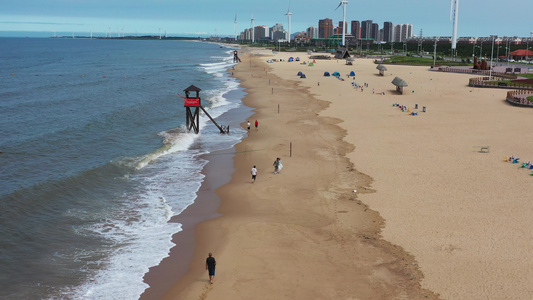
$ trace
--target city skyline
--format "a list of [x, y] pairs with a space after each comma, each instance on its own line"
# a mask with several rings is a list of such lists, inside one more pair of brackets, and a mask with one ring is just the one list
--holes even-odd
[[[137, 34], [163, 34], [189, 36], [210, 36], [214, 35], [234, 37], [236, 16], [236, 31], [240, 32], [251, 27], [251, 15], [255, 20], [255, 25], [265, 25], [269, 27], [277, 23], [288, 25], [287, 14], [289, 6], [289, 0], [253, 1], [244, 2], [235, 0], [220, 1], [210, 0], [201, 0], [192, 2], [161, 0], [139, 0], [134, 2], [122, 0], [69, 1], [57, 0], [39, 1], [33, 0], [3, 1], [3, 9], [0, 15], [0, 30], [5, 37], [7, 31], [43, 32], [51, 35], [55, 32], [71, 32], [77, 35], [87, 35], [91, 32], [99, 35], [106, 34], [116, 36], [120, 33], [128, 35]], [[415, 35], [422, 29], [424, 36], [452, 36], [452, 23], [450, 19], [450, 0], [427, 1], [413, 0], [402, 2], [387, 0], [368, 2], [349, 0], [346, 9], [346, 22], [372, 20], [382, 26], [385, 21], [395, 24], [413, 23]], [[529, 37], [533, 28], [530, 13], [533, 8], [533, 2], [524, 0], [514, 1], [512, 7], [499, 5], [499, 1], [487, 0], [480, 5], [471, 1], [461, 1], [458, 28], [458, 37], [495, 35]], [[290, 0], [291, 24], [291, 33], [301, 32], [312, 26], [317, 28], [319, 19], [331, 18], [334, 24], [342, 23], [343, 13], [341, 9], [335, 10], [341, 0]]]

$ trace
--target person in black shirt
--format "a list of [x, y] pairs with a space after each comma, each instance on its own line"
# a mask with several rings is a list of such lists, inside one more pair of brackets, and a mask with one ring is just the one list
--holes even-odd
[[206, 260], [206, 265], [205, 263], [206, 270], [208, 270], [210, 282], [212, 285], [215, 274], [216, 261], [214, 257], [213, 257], [211, 252], [210, 254], [209, 252], [208, 257]]

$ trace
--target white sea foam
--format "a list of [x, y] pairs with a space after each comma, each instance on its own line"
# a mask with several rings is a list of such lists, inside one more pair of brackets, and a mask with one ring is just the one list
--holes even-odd
[[155, 151], [140, 158], [136, 165], [136, 169], [141, 169], [145, 167], [151, 162], [165, 155], [176, 152], [180, 151], [184, 151], [188, 149], [194, 142], [199, 136], [193, 133], [186, 132], [184, 127], [180, 128], [175, 130], [162, 132], [163, 133], [158, 134], [164, 138], [164, 145], [160, 148]]
[[111, 212], [111, 219], [107, 222], [97, 224], [86, 229], [107, 239], [117, 245], [107, 258], [102, 263], [104, 268], [97, 272], [91, 281], [76, 289], [74, 299], [137, 299], [142, 292], [148, 287], [142, 280], [143, 276], [148, 270], [149, 266], [157, 265], [163, 257], [168, 256], [168, 249], [175, 245], [171, 242], [171, 235], [181, 230], [181, 224], [168, 222], [172, 214], [170, 207], [160, 192], [155, 189], [147, 191], [122, 210]]
[[106, 216], [101, 216], [105, 221], [94, 224], [82, 230], [83, 234], [104, 237], [115, 245], [105, 260], [101, 262], [102, 268], [91, 280], [75, 290], [73, 299], [137, 299], [142, 292], [148, 287], [143, 281], [143, 276], [149, 270], [149, 266], [157, 265], [167, 255], [170, 248], [175, 245], [170, 241], [173, 234], [181, 231], [181, 224], [168, 222], [172, 216], [180, 213], [188, 206], [193, 203], [204, 177], [201, 171], [207, 161], [198, 158], [203, 152], [198, 149], [165, 156], [155, 163], [148, 166], [140, 173], [135, 175], [131, 180], [138, 182], [136, 191], [122, 196], [122, 205], [112, 210], [108, 211]]
[[[135, 160], [136, 172], [127, 179], [138, 182], [136, 191], [122, 196], [122, 205], [109, 213], [103, 221], [81, 230], [88, 234], [104, 237], [115, 245], [107, 258], [101, 262], [101, 270], [94, 275], [91, 280], [67, 293], [73, 299], [137, 299], [148, 286], [142, 279], [150, 266], [158, 265], [174, 245], [171, 241], [172, 234], [181, 231], [181, 224], [167, 222], [171, 217], [180, 213], [195, 201], [197, 191], [201, 186], [204, 176], [201, 172], [207, 161], [199, 157], [208, 151], [230, 148], [241, 139], [244, 132], [241, 128], [234, 129], [232, 135], [220, 135], [211, 127], [205, 128], [210, 120], [202, 113], [200, 117], [200, 134], [188, 133], [183, 126], [159, 133], [164, 143], [162, 147], [151, 153]], [[201, 65], [202, 70], [222, 82], [222, 88], [204, 91], [204, 97], [210, 104], [206, 109], [213, 118], [217, 118], [225, 112], [240, 105], [239, 101], [229, 101], [226, 97], [227, 93], [240, 87], [238, 81], [223, 76], [225, 71], [233, 64], [226, 62]], [[195, 143], [201, 143], [202, 147], [195, 147]]]

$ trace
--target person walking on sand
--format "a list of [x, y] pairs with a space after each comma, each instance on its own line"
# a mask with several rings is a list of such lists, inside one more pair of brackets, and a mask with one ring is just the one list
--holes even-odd
[[255, 182], [258, 171], [255, 165], [254, 165], [252, 169], [251, 168], [252, 182], [253, 183]]
[[259, 124], [258, 120], [255, 120], [255, 130], [257, 131], [258, 130], [258, 126]]
[[215, 274], [216, 261], [214, 257], [213, 257], [211, 252], [210, 254], [209, 252], [208, 257], [206, 260], [205, 266], [208, 271], [210, 282], [212, 285]]
[[249, 132], [250, 128], [251, 125], [249, 120], [247, 123], [247, 129]]
[[274, 161], [273, 165], [275, 170], [274, 169], [274, 174], [278, 174], [281, 170], [283, 167], [282, 162], [280, 158], [278, 158]]

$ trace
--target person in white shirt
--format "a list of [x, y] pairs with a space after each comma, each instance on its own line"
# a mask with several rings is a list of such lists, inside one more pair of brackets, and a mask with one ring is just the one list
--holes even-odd
[[255, 165], [254, 165], [252, 169], [251, 168], [252, 182], [253, 183], [255, 182], [258, 171]]

